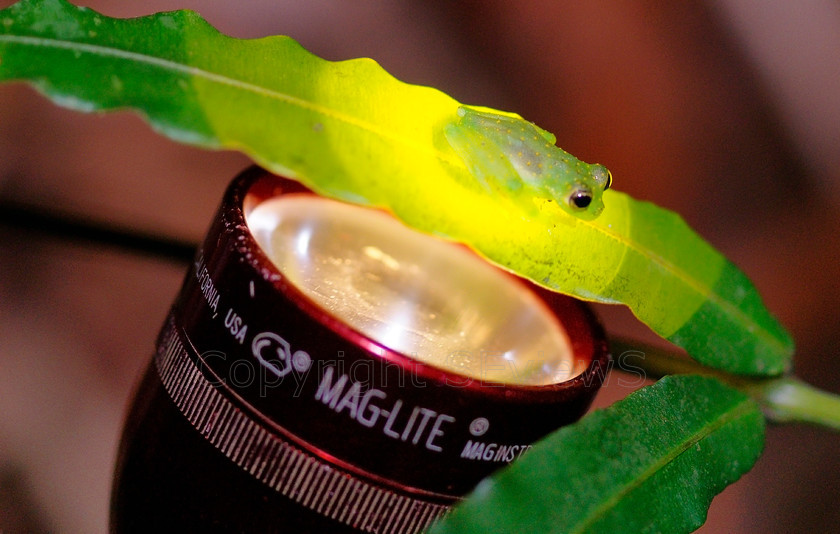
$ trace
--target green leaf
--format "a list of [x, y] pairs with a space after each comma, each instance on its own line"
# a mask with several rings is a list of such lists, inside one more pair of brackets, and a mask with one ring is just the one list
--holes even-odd
[[447, 141], [444, 131], [458, 121], [459, 102], [434, 89], [401, 83], [369, 59], [330, 62], [317, 58], [286, 36], [244, 41], [221, 35], [195, 13], [183, 11], [126, 20], [112, 19], [59, 0], [25, 0], [0, 12], [0, 80], [27, 80], [59, 104], [84, 111], [131, 108], [143, 113], [157, 130], [173, 139], [206, 147], [239, 149], [268, 169], [299, 180], [321, 194], [348, 201], [384, 207], [415, 228], [465, 243], [492, 261], [550, 289], [594, 301], [625, 304], [654, 331], [681, 346], [703, 363], [741, 374], [779, 374], [788, 368], [793, 348], [791, 338], [764, 307], [756, 291], [744, 275], [672, 213], [611, 190], [603, 194], [604, 212], [592, 221], [573, 216], [550, 202], [488, 192]]
[[764, 421], [756, 402], [712, 378], [685, 375], [667, 377], [606, 409], [594, 412], [574, 425], [559, 430], [535, 445], [533, 449], [507, 468], [482, 482], [469, 497], [431, 529], [431, 534], [481, 534], [518, 532], [571, 534], [596, 533], [691, 532], [703, 524], [712, 497], [751, 468], [763, 449]]

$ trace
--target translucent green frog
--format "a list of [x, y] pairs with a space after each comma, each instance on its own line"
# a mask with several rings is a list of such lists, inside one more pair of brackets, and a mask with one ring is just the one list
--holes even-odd
[[611, 186], [612, 175], [603, 165], [584, 163], [555, 145], [556, 139], [554, 135], [515, 115], [503, 115], [479, 108], [462, 106], [458, 110], [459, 121], [447, 125], [444, 130], [446, 139], [476, 177], [487, 190], [516, 198], [535, 198], [557, 202], [560, 207], [572, 215], [586, 219], [595, 218], [603, 209], [602, 193]]

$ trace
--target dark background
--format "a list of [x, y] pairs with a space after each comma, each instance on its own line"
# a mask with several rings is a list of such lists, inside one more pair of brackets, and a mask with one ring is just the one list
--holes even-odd
[[[460, 101], [515, 111], [557, 135], [559, 145], [584, 160], [602, 162], [612, 170], [615, 188], [677, 211], [752, 278], [771, 309], [792, 332], [798, 342], [797, 374], [818, 386], [840, 393], [838, 346], [838, 205], [840, 194], [840, 4], [831, 1], [771, 2], [720, 0], [672, 2], [432, 1], [261, 1], [165, 0], [134, 2], [88, 0], [87, 5], [112, 16], [133, 16], [182, 7], [194, 8], [224, 32], [242, 38], [286, 33], [320, 56], [335, 60], [368, 55], [404, 81], [437, 86]], [[186, 265], [53, 239], [37, 233], [4, 228], [0, 236], [0, 531], [105, 532], [110, 476], [121, 420], [135, 380], [152, 352], [155, 335], [180, 284]], [[174, 238], [197, 242], [204, 232], [228, 181], [250, 163], [241, 155], [188, 149], [156, 136], [138, 117], [125, 113], [94, 117], [59, 109], [23, 85], [0, 85], [0, 200], [14, 200]], [[835, 500], [840, 490], [840, 435], [797, 425], [769, 428], [766, 452], [754, 470], [716, 499], [703, 533], [829, 532], [840, 522]], [[650, 336], [623, 310], [599, 308], [610, 331]], [[597, 404], [604, 405], [630, 392], [613, 376]]]

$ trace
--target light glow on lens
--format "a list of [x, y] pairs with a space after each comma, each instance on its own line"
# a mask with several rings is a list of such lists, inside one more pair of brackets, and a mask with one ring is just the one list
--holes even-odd
[[583, 372], [583, 365], [575, 363], [568, 335], [544, 303], [521, 284], [460, 246], [411, 230], [385, 213], [309, 195], [286, 195], [262, 201], [247, 214], [248, 226], [258, 244], [287, 280], [318, 305], [359, 332], [389, 348], [433, 366], [471, 378], [519, 385], [546, 385], [565, 381]]

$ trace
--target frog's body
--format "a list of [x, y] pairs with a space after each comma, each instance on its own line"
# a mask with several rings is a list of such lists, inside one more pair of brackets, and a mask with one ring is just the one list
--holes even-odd
[[463, 106], [458, 109], [459, 120], [445, 128], [446, 138], [455, 151], [465, 162], [472, 173], [487, 190], [509, 196], [537, 198], [556, 201], [564, 210], [578, 217], [593, 218], [603, 210], [602, 192], [610, 186], [611, 175], [603, 165], [584, 163], [556, 146], [554, 135], [516, 116], [499, 114]]

